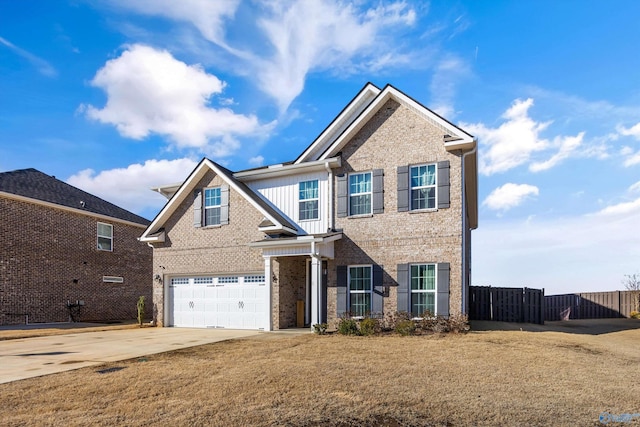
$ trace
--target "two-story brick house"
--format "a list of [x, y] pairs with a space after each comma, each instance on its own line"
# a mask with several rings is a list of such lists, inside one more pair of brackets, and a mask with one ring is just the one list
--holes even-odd
[[25, 169], [0, 173], [0, 325], [78, 321], [99, 321], [134, 320], [137, 314], [136, 304], [140, 295], [148, 299], [147, 319], [151, 317], [152, 273], [152, 249], [137, 239], [150, 222], [146, 219], [35, 169]]
[[[466, 313], [470, 270], [471, 230], [477, 228], [477, 193], [476, 140], [470, 135], [389, 85], [381, 90], [369, 82], [295, 161], [235, 173], [204, 158], [183, 183], [155, 189], [170, 199], [140, 239], [154, 245], [154, 273], [163, 278], [154, 285], [154, 303], [159, 325], [243, 328], [271, 330], [334, 321], [347, 312], [354, 316], [408, 311], [418, 316], [427, 311], [441, 315]], [[304, 323], [299, 317], [300, 307], [304, 307]]]

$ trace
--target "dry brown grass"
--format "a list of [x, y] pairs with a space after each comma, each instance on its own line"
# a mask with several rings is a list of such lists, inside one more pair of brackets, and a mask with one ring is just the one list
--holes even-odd
[[[337, 425], [528, 425], [599, 425], [598, 415], [605, 410], [613, 414], [640, 413], [637, 382], [640, 371], [640, 329], [594, 336], [549, 332], [540, 333], [515, 331], [474, 332], [466, 335], [407, 337], [278, 336], [265, 334], [257, 337], [213, 344], [117, 363], [1, 385], [0, 425], [288, 425], [302, 426]], [[102, 374], [96, 371], [110, 367], [124, 369]], [[631, 423], [618, 425], [640, 425], [640, 418]]]
[[98, 324], [94, 327], [89, 324], [84, 324], [80, 328], [78, 324], [70, 323], [63, 323], [57, 326], [53, 325], [47, 327], [43, 327], [36, 324], [32, 325], [35, 328], [19, 329], [0, 329], [0, 341], [5, 340], [29, 338], [48, 336], [61, 335], [72, 333], [93, 332], [122, 329], [139, 328], [138, 323], [128, 322], [127, 323], [109, 324]]

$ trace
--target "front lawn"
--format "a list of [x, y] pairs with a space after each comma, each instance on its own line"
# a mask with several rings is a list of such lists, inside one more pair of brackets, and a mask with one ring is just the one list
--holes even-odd
[[[404, 337], [393, 336], [361, 337], [263, 334], [257, 337], [224, 342], [1, 385], [0, 425], [157, 425], [180, 426], [205, 425], [311, 425], [492, 425], [600, 425], [598, 418], [603, 411], [614, 415], [640, 413], [637, 382], [640, 374], [640, 329], [597, 335], [511, 331], [472, 332], [465, 335]], [[640, 425], [639, 417], [626, 425]]]

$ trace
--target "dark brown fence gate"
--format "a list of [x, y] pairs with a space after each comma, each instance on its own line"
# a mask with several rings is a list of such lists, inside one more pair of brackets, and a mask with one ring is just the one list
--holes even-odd
[[550, 321], [557, 320], [582, 319], [615, 318], [628, 317], [631, 311], [635, 309], [635, 305], [633, 292], [629, 291], [613, 291], [609, 292], [594, 292], [545, 296], [545, 319]]
[[518, 322], [544, 324], [544, 307], [545, 303], [544, 290], [525, 288], [514, 288], [470, 286], [469, 315], [470, 320], [489, 320], [511, 322]]

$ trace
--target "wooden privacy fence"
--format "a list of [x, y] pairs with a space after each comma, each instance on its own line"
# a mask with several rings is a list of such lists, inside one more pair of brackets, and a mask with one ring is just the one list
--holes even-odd
[[545, 296], [545, 319], [550, 321], [555, 320], [584, 319], [611, 318], [616, 318], [629, 317], [630, 312], [635, 309], [634, 295], [632, 291], [613, 291], [609, 292], [599, 292], [581, 293]]
[[489, 320], [511, 322], [519, 322], [544, 324], [544, 307], [545, 301], [544, 290], [525, 288], [509, 288], [484, 286], [470, 286], [469, 311], [469, 318], [472, 320]]

